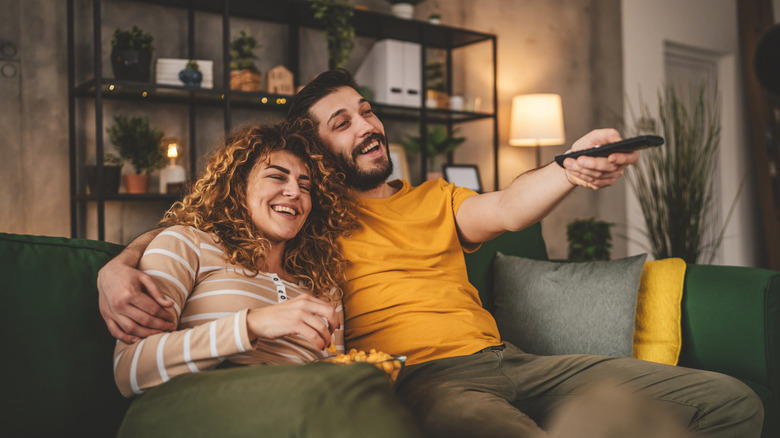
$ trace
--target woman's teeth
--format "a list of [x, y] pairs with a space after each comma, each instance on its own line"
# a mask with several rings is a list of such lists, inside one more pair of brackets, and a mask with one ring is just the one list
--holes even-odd
[[293, 216], [297, 215], [297, 212], [293, 209], [289, 207], [283, 206], [274, 206], [273, 209], [274, 211], [289, 214]]

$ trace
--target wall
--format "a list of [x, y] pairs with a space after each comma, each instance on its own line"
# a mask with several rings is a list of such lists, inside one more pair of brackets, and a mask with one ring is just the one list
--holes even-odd
[[[563, 96], [567, 140], [572, 141], [596, 127], [613, 126], [621, 114], [622, 90], [618, 0], [586, 1], [428, 0], [417, 7], [417, 17], [423, 19], [433, 10], [442, 13], [442, 23], [498, 34], [500, 188], [509, 184], [517, 175], [534, 167], [534, 150], [507, 146], [509, 108], [512, 96], [523, 93], [556, 92]], [[12, 11], [10, 22], [20, 23], [14, 32], [19, 33], [22, 73], [18, 86], [5, 86], [3, 93], [18, 93], [21, 99], [0, 102], [0, 120], [20, 119], [19, 130], [3, 136], [7, 159], [0, 162], [0, 177], [16, 189], [0, 191], [0, 205], [13, 207], [0, 209], [0, 231], [69, 236], [67, 107], [65, 38], [66, 34], [65, 2], [58, 0], [17, 1], [0, 0], [0, 10]], [[621, 224], [625, 223], [622, 205], [625, 187], [621, 184], [598, 193], [579, 189], [543, 222], [551, 257], [566, 257], [565, 225], [574, 218], [597, 216]], [[107, 1], [122, 6], [117, 12], [107, 14], [103, 34], [105, 56], [113, 29], [121, 23], [149, 22], [148, 29], [155, 32], [158, 50], [155, 56], [178, 57], [185, 41], [180, 21], [161, 8], [146, 5], [142, 8], [116, 0]], [[153, 225], [165, 206], [127, 203], [110, 203], [107, 212], [107, 240], [124, 242]], [[457, 55], [455, 61], [464, 72], [455, 76], [455, 88], [464, 94], [483, 95], [483, 105], [491, 105], [491, 83], [485, 65], [492, 61], [488, 43], [472, 52]], [[492, 188], [493, 174], [490, 122], [474, 122], [463, 126], [462, 133], [470, 139], [455, 155], [455, 162], [479, 164], [484, 185]], [[287, 38], [271, 26], [256, 29], [266, 38], [273, 38], [274, 44], [264, 44], [261, 54], [263, 71], [283, 61], [274, 53], [282, 53]], [[317, 33], [302, 34], [301, 42], [312, 46], [302, 65], [303, 77], [324, 68], [323, 45]], [[222, 118], [205, 110], [198, 122], [206, 127], [196, 144], [201, 154], [217, 140]], [[167, 125], [166, 134], [181, 136], [188, 145], [182, 123], [164, 107], [156, 109], [154, 117]], [[107, 127], [113, 113], [142, 111], [137, 106], [109, 101], [104, 118]], [[198, 26], [218, 36], [221, 26], [217, 17], [198, 15]], [[199, 57], [211, 57], [216, 49], [211, 41], [199, 39]], [[369, 43], [360, 40], [348, 67], [355, 68]], [[389, 11], [389, 5], [381, 0], [356, 0], [376, 10]], [[566, 150], [568, 146], [544, 148], [541, 157], [546, 161]], [[79, 132], [79, 142], [89, 142], [94, 136], [94, 126]], [[616, 236], [613, 256], [625, 255], [625, 243]], [[92, 55], [86, 45], [79, 46], [79, 58], [89, 60]], [[256, 113], [238, 114], [241, 121], [255, 117]], [[89, 7], [80, 11], [89, 26]], [[390, 129], [391, 141], [404, 131]], [[82, 108], [84, 120], [91, 120], [87, 106]], [[107, 60], [103, 66], [104, 74], [111, 75]], [[252, 23], [233, 22], [235, 29]], [[9, 26], [0, 26], [0, 32], [8, 32]], [[219, 67], [215, 67], [215, 77], [221, 77]]]
[[[745, 131], [745, 127], [736, 2], [735, 0], [659, 0], [652, 2], [640, 0], [622, 0], [622, 21], [625, 93], [636, 109], [640, 93], [654, 114], [658, 114], [656, 92], [664, 82], [664, 46], [669, 43], [706, 51], [715, 55], [718, 65], [719, 84], [722, 101], [722, 130], [720, 150], [720, 201], [718, 215], [723, 221], [727, 217], [733, 200], [737, 199], [734, 214], [726, 229], [723, 245], [716, 259], [717, 263], [736, 265], [756, 266], [761, 263], [756, 243], [759, 239], [753, 185], [751, 178], [739, 193], [740, 182], [751, 172], [750, 148]], [[628, 251], [630, 255], [647, 251], [643, 230], [645, 229], [640, 208], [633, 194], [629, 192], [626, 197], [630, 241]]]

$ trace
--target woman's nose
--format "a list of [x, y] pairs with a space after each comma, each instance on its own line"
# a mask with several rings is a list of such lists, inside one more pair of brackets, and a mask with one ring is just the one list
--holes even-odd
[[301, 192], [300, 187], [297, 181], [291, 180], [286, 183], [283, 189], [283, 195], [295, 199], [299, 199]]

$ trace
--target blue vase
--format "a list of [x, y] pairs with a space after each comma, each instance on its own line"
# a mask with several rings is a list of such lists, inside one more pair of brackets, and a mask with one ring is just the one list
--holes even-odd
[[179, 78], [183, 83], [185, 87], [200, 88], [202, 79], [202, 73], [198, 70], [189, 68], [179, 71]]

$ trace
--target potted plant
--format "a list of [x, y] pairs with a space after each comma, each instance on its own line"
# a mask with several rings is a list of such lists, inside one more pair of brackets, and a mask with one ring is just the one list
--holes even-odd
[[344, 0], [308, 0], [314, 12], [314, 18], [325, 26], [325, 39], [327, 44], [328, 56], [328, 69], [344, 68], [354, 47], [354, 43], [353, 39], [355, 35], [354, 27], [351, 23], [351, 19], [354, 14], [354, 8]]
[[614, 224], [603, 221], [598, 221], [593, 218], [588, 219], [578, 219], [571, 222], [567, 225], [568, 256], [569, 260], [578, 261], [610, 260], [611, 236], [611, 228]]
[[196, 60], [189, 60], [185, 66], [185, 68], [179, 72], [179, 78], [183, 83], [185, 87], [200, 88], [203, 76], [199, 69], [199, 66]]
[[131, 162], [136, 174], [128, 174], [124, 175], [125, 188], [128, 193], [146, 193], [148, 188], [150, 173], [165, 166], [167, 156], [161, 144], [163, 133], [160, 129], [151, 128], [147, 117], [126, 116], [121, 114], [114, 116], [114, 124], [107, 129], [110, 140], [117, 149], [121, 158]]
[[394, 15], [400, 18], [408, 19], [412, 19], [414, 14], [414, 9], [415, 5], [422, 2], [424, 0], [387, 0], [391, 5], [391, 10]]
[[[105, 153], [103, 160], [103, 169], [102, 194], [114, 194], [118, 193], [120, 181], [121, 171], [123, 160], [119, 157], [110, 153]], [[97, 194], [98, 190], [96, 183], [97, 175], [97, 164], [87, 164], [86, 169], [87, 184], [90, 194]]]
[[128, 31], [116, 28], [111, 44], [112, 49], [110, 55], [113, 72], [116, 79], [148, 82], [150, 77], [150, 70], [152, 54], [154, 50], [152, 43], [154, 39], [152, 35], [133, 25], [132, 30]]
[[[426, 132], [426, 148], [429, 171], [425, 179], [433, 179], [441, 177], [442, 173], [433, 171], [435, 164], [435, 160], [438, 156], [448, 154], [465, 141], [466, 137], [454, 137], [457, 132], [457, 128], [453, 129], [449, 135], [442, 125], [434, 125]], [[406, 150], [413, 154], [418, 155], [422, 150], [420, 137], [407, 134], [401, 144]]]
[[256, 39], [250, 34], [243, 30], [241, 30], [238, 35], [230, 42], [230, 90], [254, 92], [261, 90], [261, 74], [255, 63], [258, 58], [254, 52], [259, 46]]
[[[639, 162], [627, 172], [629, 185], [639, 202], [644, 218], [652, 253], [656, 259], [678, 257], [691, 264], [696, 263], [703, 256], [709, 256], [703, 261], [710, 264], [721, 242], [727, 218], [720, 233], [714, 230], [713, 197], [716, 163], [720, 138], [719, 106], [716, 100], [707, 97], [705, 84], [693, 89], [687, 99], [682, 98], [676, 86], [669, 84], [658, 95], [658, 106], [660, 123], [665, 141], [665, 145], [642, 152]], [[646, 126], [653, 126], [645, 104], [639, 121]], [[710, 239], [706, 236], [717, 236]]]

